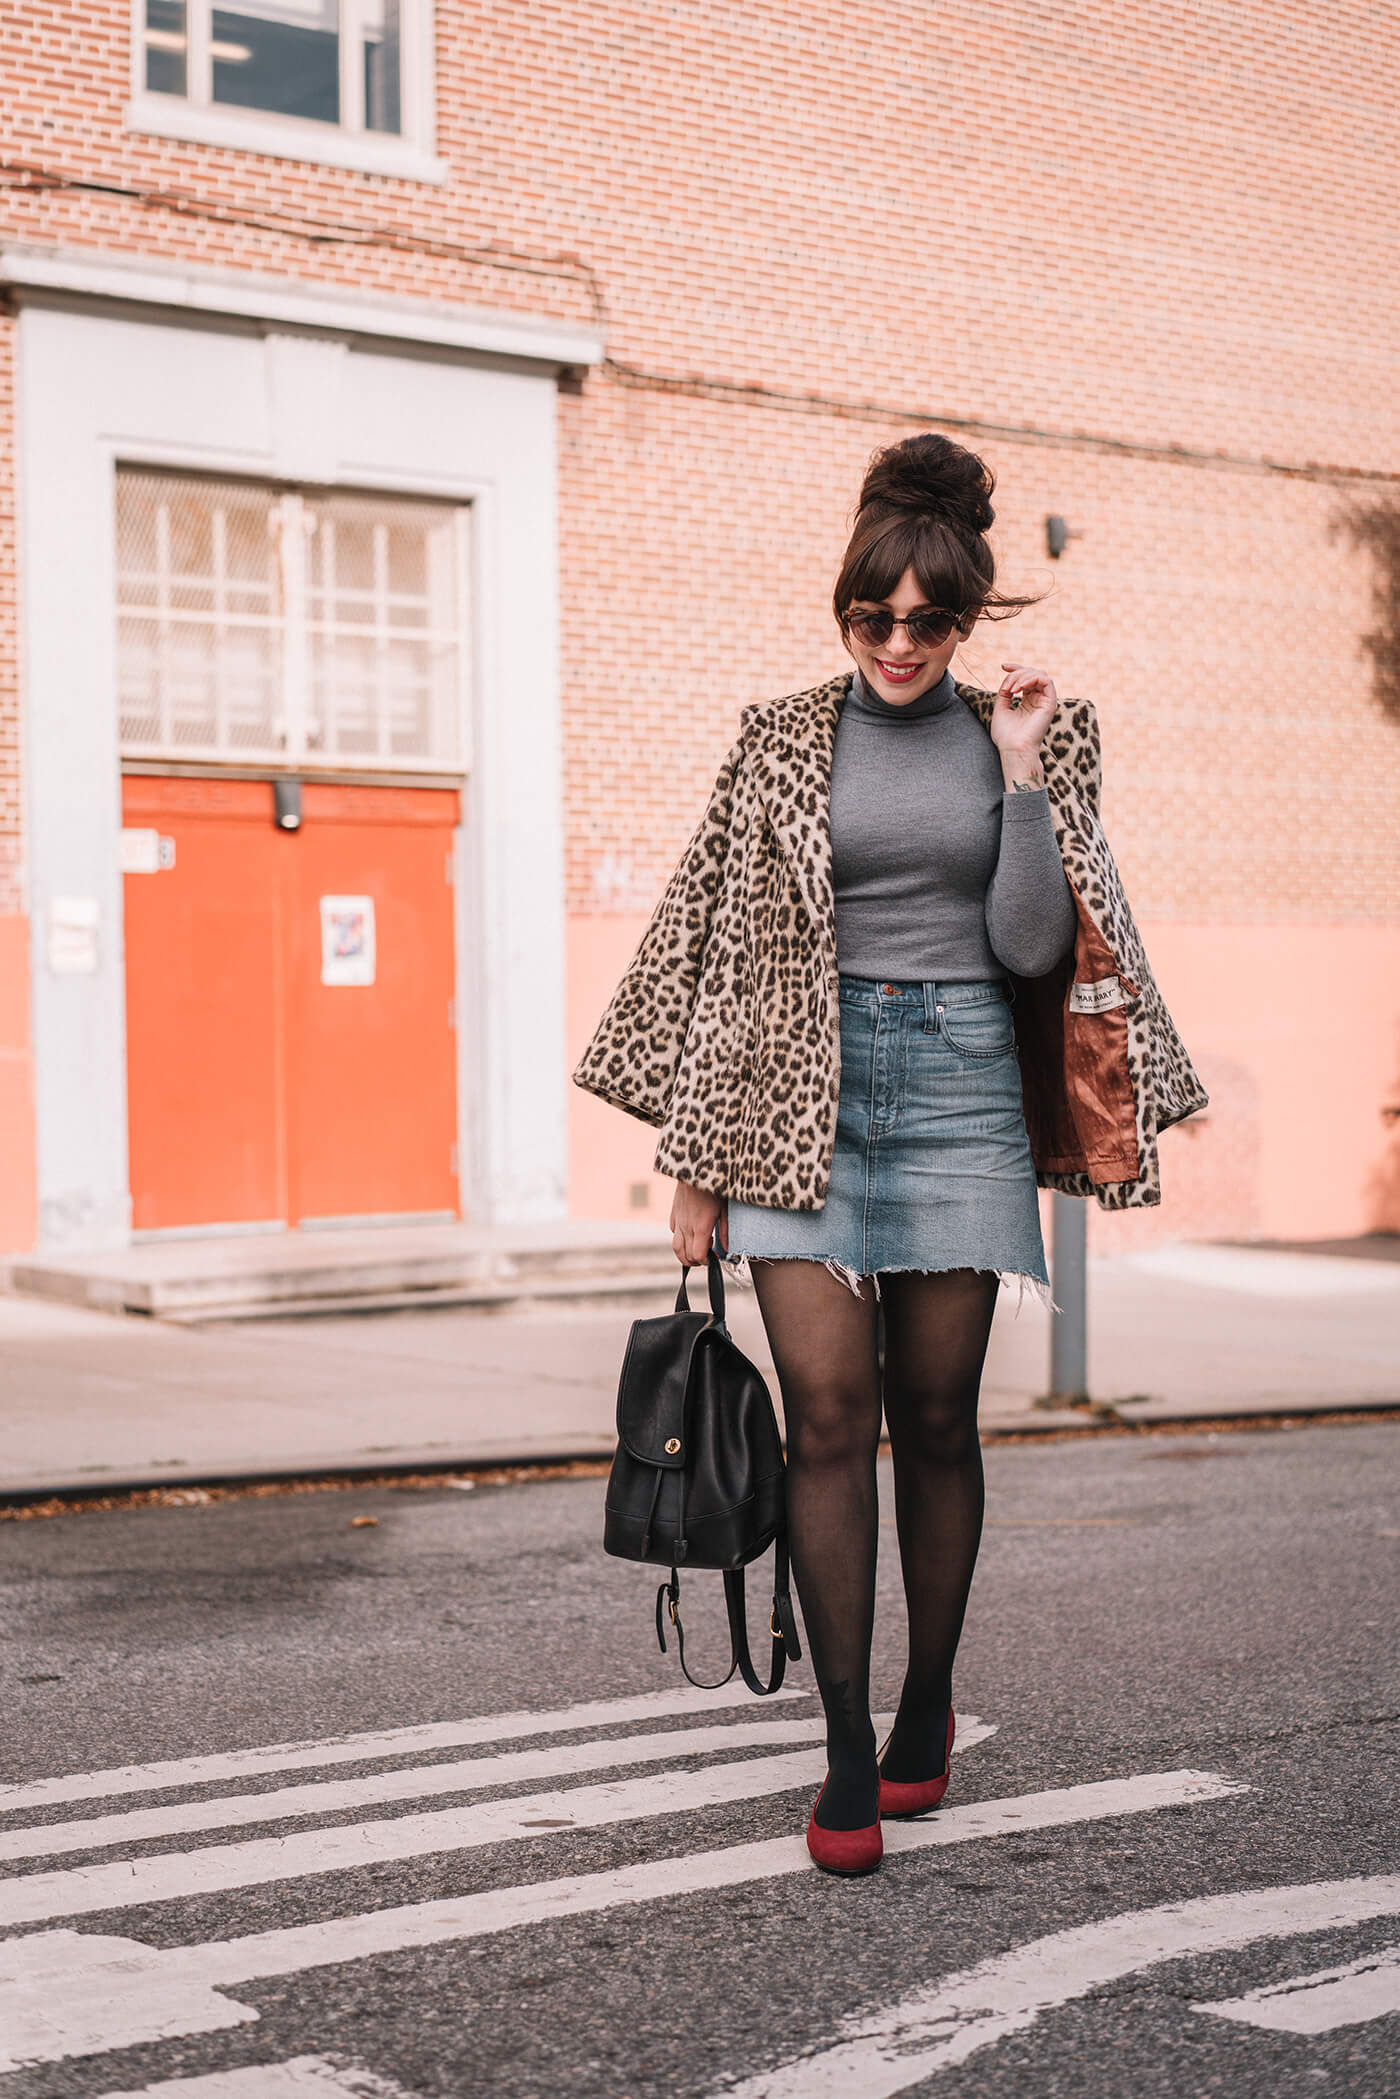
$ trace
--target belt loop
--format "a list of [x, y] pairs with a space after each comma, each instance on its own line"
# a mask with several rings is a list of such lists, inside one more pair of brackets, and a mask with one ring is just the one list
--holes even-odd
[[938, 1024], [937, 997], [937, 987], [934, 982], [926, 981], [922, 986], [924, 1009], [924, 1023], [926, 1032], [936, 1032]]

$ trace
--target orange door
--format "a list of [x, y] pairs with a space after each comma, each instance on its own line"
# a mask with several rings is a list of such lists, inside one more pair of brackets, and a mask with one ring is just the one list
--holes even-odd
[[284, 1219], [277, 957], [280, 942], [279, 839], [270, 821], [265, 783], [125, 779], [123, 825], [174, 840], [174, 864], [161, 871], [127, 874], [125, 881], [128, 1102], [133, 1225], [138, 1230], [192, 1224], [237, 1224]]
[[269, 783], [129, 778], [124, 781], [124, 819], [131, 855], [152, 870], [126, 875], [127, 1019], [132, 1217], [136, 1230], [344, 1217], [456, 1212], [453, 897], [447, 866], [459, 803], [455, 791], [307, 786], [300, 831], [276, 830]]
[[[448, 865], [458, 796], [435, 791], [309, 785], [304, 790], [303, 827], [292, 841], [296, 884], [289, 964], [288, 1092], [291, 1112], [290, 1191], [293, 1214], [302, 1220], [357, 1215], [456, 1211], [454, 1045], [453, 894]], [[360, 899], [372, 904], [372, 918], [373, 984], [323, 982], [336, 973], [335, 958], [323, 969], [328, 917], [348, 926], [353, 947]], [[350, 956], [346, 976], [365, 975], [364, 957]], [[345, 899], [346, 905], [323, 910], [323, 899]]]

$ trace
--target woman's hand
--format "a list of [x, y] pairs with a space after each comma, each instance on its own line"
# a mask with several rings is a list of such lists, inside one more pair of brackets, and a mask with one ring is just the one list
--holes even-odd
[[683, 1182], [677, 1182], [670, 1217], [673, 1248], [679, 1260], [690, 1266], [705, 1266], [713, 1234], [718, 1226], [720, 1248], [727, 1253], [727, 1200]]
[[1039, 754], [1042, 742], [1059, 705], [1055, 684], [1048, 674], [1032, 667], [1003, 664], [1006, 674], [997, 692], [990, 725], [990, 735], [1001, 756], [1004, 781], [1008, 790], [1043, 787], [1045, 783]]

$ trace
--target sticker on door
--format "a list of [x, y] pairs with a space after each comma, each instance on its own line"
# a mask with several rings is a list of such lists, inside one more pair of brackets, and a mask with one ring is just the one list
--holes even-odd
[[374, 901], [368, 896], [322, 895], [319, 900], [321, 928], [321, 983], [326, 986], [372, 987], [376, 974], [376, 946]]

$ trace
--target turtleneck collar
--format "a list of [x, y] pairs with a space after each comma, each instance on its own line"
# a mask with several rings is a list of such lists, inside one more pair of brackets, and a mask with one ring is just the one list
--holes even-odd
[[938, 683], [916, 699], [903, 704], [890, 703], [870, 691], [857, 669], [852, 675], [850, 699], [862, 714], [885, 721], [902, 722], [921, 720], [946, 711], [956, 697], [955, 686], [951, 671], [946, 671]]

